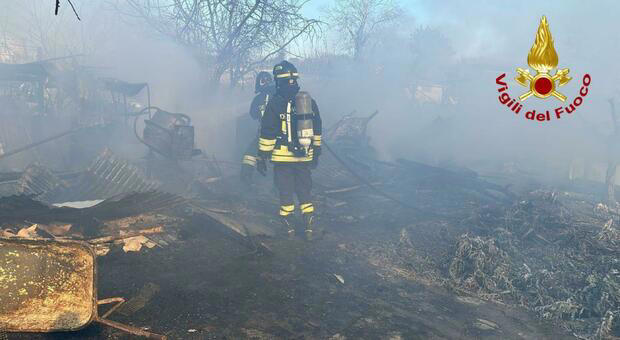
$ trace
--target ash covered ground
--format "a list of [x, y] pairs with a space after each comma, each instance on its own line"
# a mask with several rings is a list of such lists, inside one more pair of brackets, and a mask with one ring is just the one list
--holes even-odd
[[[164, 194], [162, 181], [155, 191], [118, 195], [90, 208], [61, 210], [44, 205], [29, 196], [7, 196], [1, 199], [4, 236], [37, 225], [33, 237], [65, 237], [88, 240], [156, 227], [164, 231], [147, 236], [138, 252], [125, 252], [123, 240], [94, 244], [101, 252], [98, 258], [98, 298], [121, 296], [129, 300], [108, 318], [179, 339], [238, 338], [275, 339], [308, 338], [356, 339], [559, 338], [606, 336], [617, 334], [618, 278], [618, 233], [615, 210], [597, 201], [596, 184], [575, 182], [564, 186], [545, 186], [530, 179], [509, 176], [488, 178], [462, 169], [444, 169], [404, 160], [392, 163], [367, 161], [368, 169], [364, 174], [375, 189], [356, 183], [335, 159], [328, 156], [314, 175], [321, 238], [312, 242], [287, 239], [272, 211], [278, 202], [270, 179], [257, 177], [251, 193], [233, 176], [221, 177], [204, 174], [181, 179], [192, 183], [184, 193]], [[95, 325], [78, 332], [43, 335], [9, 333], [9, 338], [128, 338], [123, 332]], [[54, 189], [60, 197], [70, 194], [82, 199], [90, 198], [78, 177], [63, 181], [63, 189]], [[99, 157], [114, 157], [109, 150]], [[69, 231], [58, 227], [69, 224]]]

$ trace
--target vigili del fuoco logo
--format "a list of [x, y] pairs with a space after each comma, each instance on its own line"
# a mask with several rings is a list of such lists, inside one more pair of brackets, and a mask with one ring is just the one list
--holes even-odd
[[508, 86], [504, 80], [506, 72], [496, 78], [496, 83], [499, 87], [499, 102], [507, 107], [518, 116], [524, 107], [522, 103], [532, 96], [542, 99], [554, 98], [563, 103], [553, 110], [525, 110], [525, 118], [529, 120], [544, 121], [549, 121], [553, 118], [559, 119], [565, 114], [572, 114], [583, 102], [588, 93], [588, 87], [591, 82], [591, 76], [586, 73], [582, 78], [582, 85], [578, 95], [570, 102], [566, 101], [567, 97], [558, 89], [571, 81], [568, 68], [558, 69], [552, 74], [553, 70], [557, 68], [559, 60], [558, 55], [554, 47], [553, 40], [546, 17], [544, 15], [540, 22], [534, 43], [528, 54], [527, 61], [530, 68], [537, 72], [532, 75], [529, 69], [517, 68], [517, 75], [515, 79], [518, 84], [528, 89], [516, 99], [507, 94]]

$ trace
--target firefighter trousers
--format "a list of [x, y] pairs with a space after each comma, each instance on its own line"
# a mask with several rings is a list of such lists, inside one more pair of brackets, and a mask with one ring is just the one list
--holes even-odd
[[257, 157], [257, 149], [256, 145], [258, 144], [258, 137], [255, 137], [245, 150], [244, 155], [242, 160], [242, 164], [253, 167], [256, 167]]
[[295, 206], [294, 201], [295, 194], [299, 201], [302, 214], [310, 214], [314, 212], [314, 208], [311, 199], [311, 192], [312, 184], [311, 171], [309, 165], [310, 162], [274, 162], [274, 182], [279, 192], [280, 200], [280, 210], [279, 215], [285, 217], [294, 213]]

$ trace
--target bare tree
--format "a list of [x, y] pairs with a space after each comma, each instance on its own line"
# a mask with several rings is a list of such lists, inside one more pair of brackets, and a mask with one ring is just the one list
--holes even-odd
[[198, 57], [199, 61], [211, 68], [212, 82], [216, 87], [227, 73], [232, 87], [243, 77], [243, 76], [287, 48], [293, 42], [301, 37], [312, 37], [319, 33], [320, 21], [307, 18], [300, 13], [307, 0], [126, 0], [132, 15], [144, 20], [159, 32], [171, 37], [194, 51]]
[[[85, 17], [88, 25], [76, 20], [75, 15], [69, 8], [68, 4], [60, 9], [58, 16], [49, 10], [53, 8], [50, 1], [17, 1], [4, 8], [8, 14], [6, 24], [0, 27], [0, 34], [7, 36], [23, 49], [20, 62], [27, 62], [39, 59], [62, 57], [69, 55], [92, 55], [99, 49], [101, 44], [109, 39], [107, 33], [112, 26], [111, 17], [99, 14], [103, 6], [98, 2], [86, 2], [80, 4], [80, 15]], [[62, 1], [63, 7], [66, 2]]]
[[389, 24], [394, 22], [403, 15], [403, 10], [396, 0], [335, 0], [335, 4], [327, 9], [327, 16], [330, 22], [347, 41], [355, 60], [360, 60], [363, 56], [366, 47], [377, 31], [381, 28]]

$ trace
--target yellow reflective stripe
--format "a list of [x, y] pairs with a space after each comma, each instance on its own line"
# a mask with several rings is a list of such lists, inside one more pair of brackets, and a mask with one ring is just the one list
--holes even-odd
[[269, 152], [273, 150], [275, 146], [276, 141], [275, 139], [271, 139], [259, 138], [259, 150], [262, 151]]
[[243, 163], [252, 166], [256, 166], [256, 161], [257, 163], [256, 157], [248, 155], [245, 155], [243, 158]]
[[312, 161], [313, 155], [313, 150], [309, 149], [307, 156], [299, 157], [294, 155], [293, 152], [289, 151], [287, 145], [281, 145], [280, 147], [273, 150], [271, 160], [275, 162], [307, 162]]
[[[284, 156], [295, 157], [294, 153], [290, 151], [289, 150], [287, 145], [281, 145], [280, 147], [273, 150], [273, 154], [275, 155]], [[313, 154], [313, 150], [314, 149], [310, 148], [306, 156], [310, 158]]]
[[273, 151], [273, 155], [285, 157], [292, 157], [303, 158], [307, 157], [311, 158], [313, 155], [313, 151], [308, 150], [310, 151], [304, 156], [297, 156], [291, 152], [289, 151], [284, 151], [280, 149], [274, 149]]
[[279, 215], [282, 216], [287, 216], [293, 213], [294, 211], [294, 205], [288, 205], [286, 206], [281, 206], [280, 208]]
[[307, 214], [305, 213], [310, 213], [314, 212], [314, 207], [312, 203], [305, 203], [307, 204], [302, 204], [301, 203], [300, 208], [302, 212], [302, 213]]
[[272, 156], [271, 161], [276, 162], [280, 162], [284, 163], [284, 162], [288, 163], [299, 162], [308, 162], [312, 161], [312, 158], [306, 157], [286, 157], [276, 156]]
[[298, 77], [298, 73], [283, 73], [285, 74], [280, 74], [275, 77], [277, 78], [283, 78], [294, 77]]
[[315, 141], [319, 140], [317, 141], [321, 141], [322, 137], [321, 139], [321, 135], [313, 135], [313, 140]]
[[281, 126], [282, 133], [285, 134], [287, 133], [287, 122], [283, 120]]
[[259, 144], [262, 144], [267, 146], [271, 145], [275, 145], [276, 141], [276, 139], [270, 139], [262, 138], [263, 137], [259, 138]]

